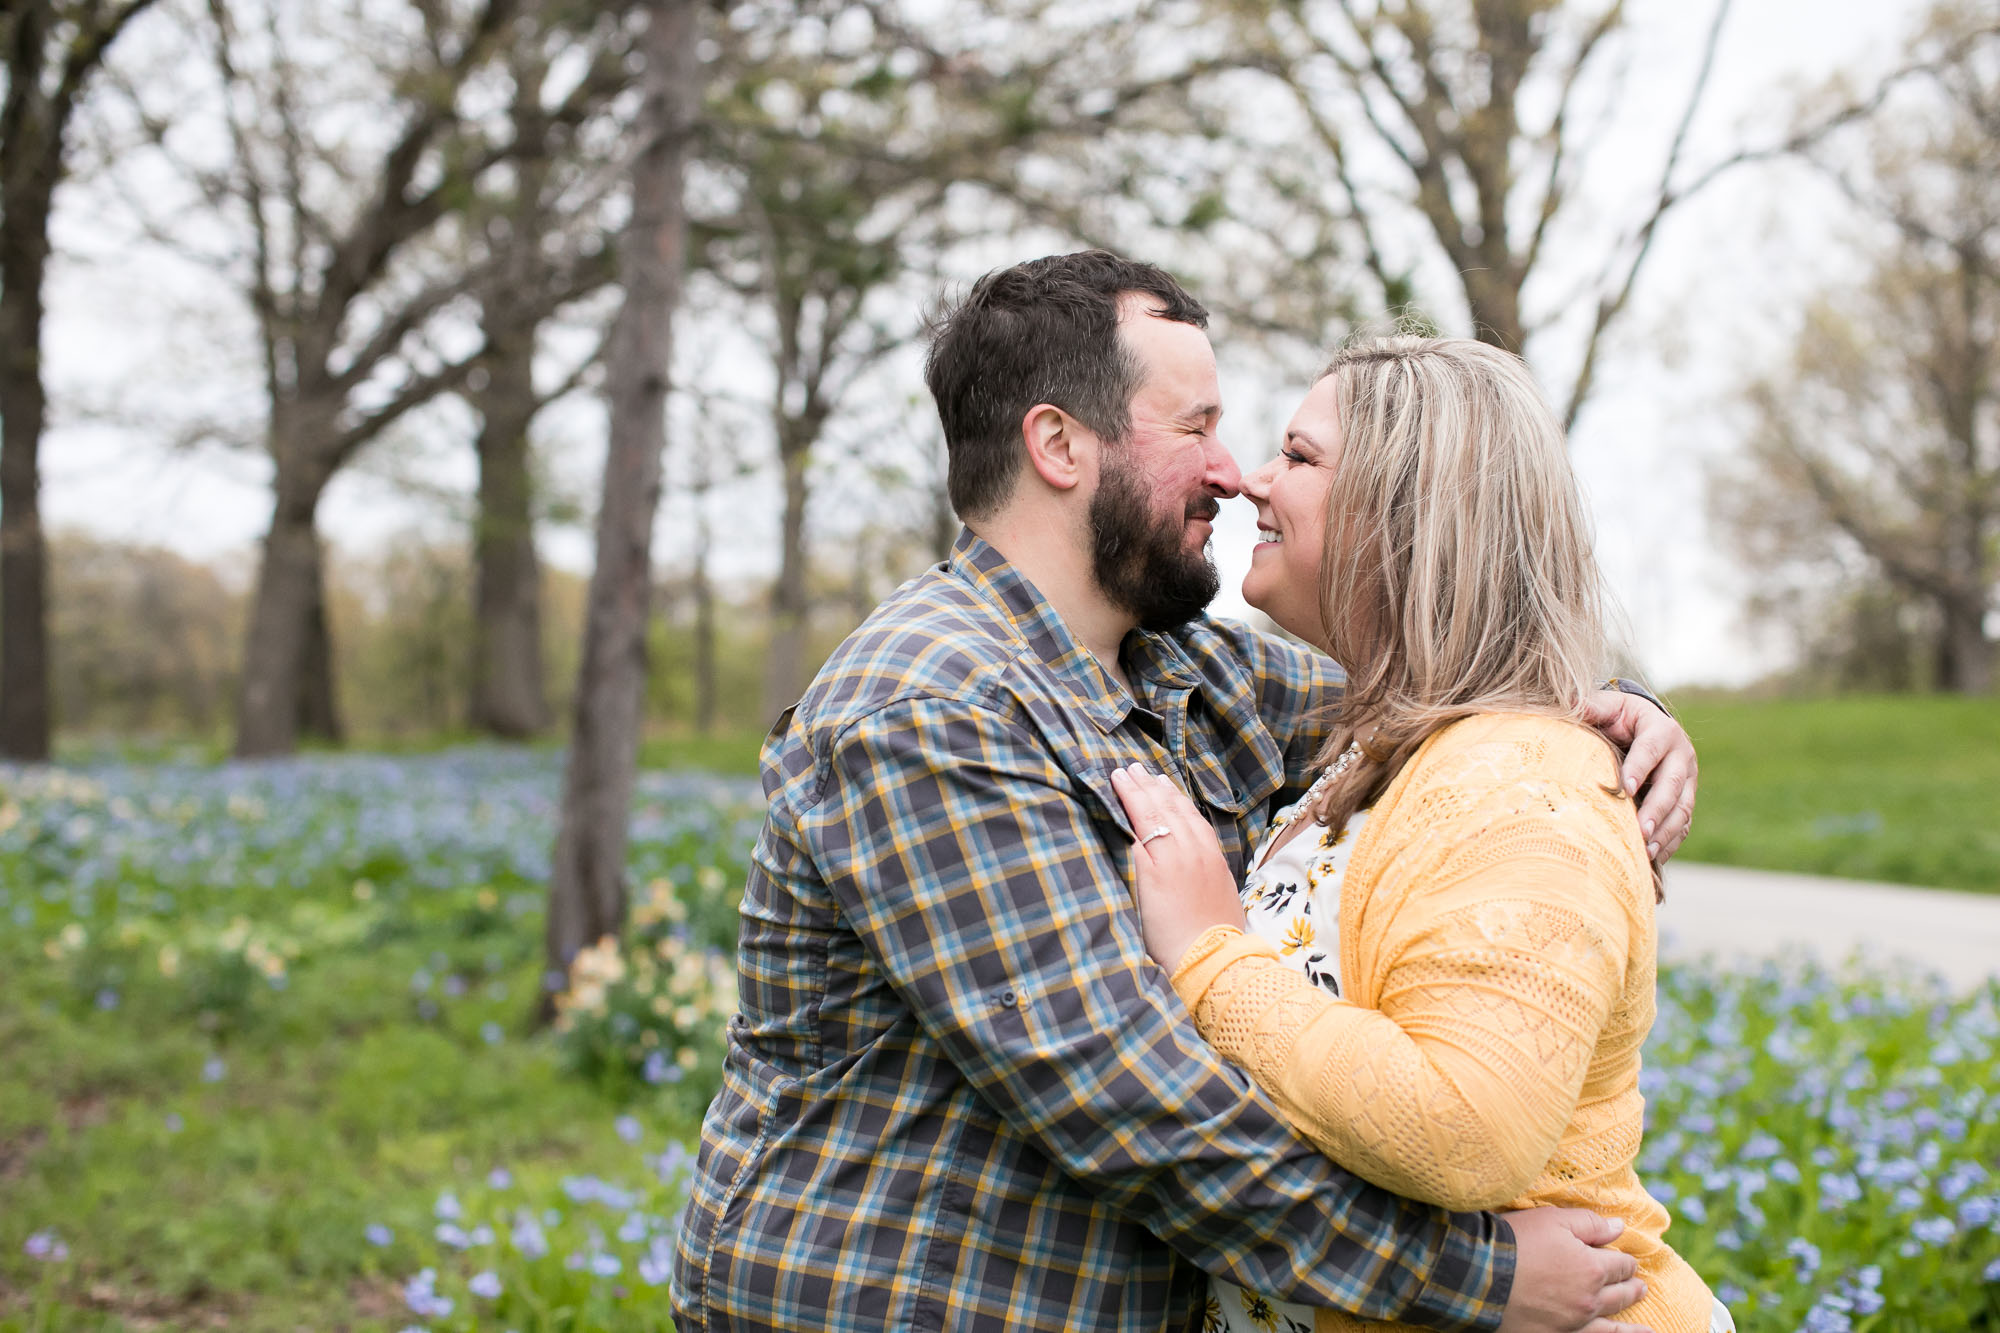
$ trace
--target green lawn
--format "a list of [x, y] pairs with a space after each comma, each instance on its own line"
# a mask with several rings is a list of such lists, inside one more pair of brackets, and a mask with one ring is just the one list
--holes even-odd
[[[102, 765], [84, 772], [0, 773], [0, 1333], [115, 1333], [162, 1328], [457, 1333], [669, 1333], [667, 1267], [701, 1107], [717, 1078], [718, 1008], [734, 998], [724, 954], [689, 972], [680, 951], [726, 944], [756, 815], [746, 781], [644, 773], [633, 807], [633, 921], [615, 975], [593, 1000], [572, 994], [561, 1034], [532, 1032], [526, 1018], [538, 983], [543, 882], [561, 766], [554, 752], [479, 748], [430, 756], [313, 756], [287, 766]], [[1851, 1310], [1862, 1333], [2000, 1333], [2000, 987], [1952, 1000], [1917, 982], [1766, 971], [1717, 977], [1670, 967], [1649, 1052], [1647, 1180], [1685, 1219], [1676, 1237], [1750, 1328], [1843, 1327], [1833, 1316]], [[1732, 790], [1758, 792], [1747, 757], [1804, 736], [1828, 706], [1688, 709], [1711, 770], [1701, 835], [1714, 840]], [[1962, 752], [1973, 725], [1938, 703], [1876, 705], [1931, 719], [1935, 754]], [[1909, 784], [1952, 765], [1903, 763]]]
[[1901, 883], [2000, 892], [2000, 698], [1890, 696], [1803, 700], [1698, 700], [1678, 707], [1700, 753], [1701, 783], [1696, 828], [1679, 854], [1683, 859]]

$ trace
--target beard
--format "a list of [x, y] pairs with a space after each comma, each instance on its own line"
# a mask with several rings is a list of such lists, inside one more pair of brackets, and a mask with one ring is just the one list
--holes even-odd
[[1205, 550], [1191, 553], [1185, 549], [1185, 522], [1194, 518], [1213, 520], [1220, 508], [1214, 497], [1205, 494], [1187, 503], [1180, 519], [1161, 519], [1155, 515], [1151, 496], [1136, 469], [1116, 461], [1104, 471], [1088, 511], [1094, 577], [1100, 589], [1112, 603], [1132, 616], [1143, 630], [1161, 632], [1177, 628], [1201, 614], [1220, 589], [1220, 576]]

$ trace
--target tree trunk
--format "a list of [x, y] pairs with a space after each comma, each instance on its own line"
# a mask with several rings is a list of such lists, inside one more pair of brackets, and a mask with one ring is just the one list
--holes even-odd
[[1522, 353], [1526, 336], [1520, 313], [1521, 276], [1514, 274], [1515, 264], [1509, 256], [1498, 260], [1499, 267], [1468, 270], [1462, 275], [1475, 337], [1480, 340], [1518, 355]]
[[643, 147], [632, 167], [632, 213], [620, 245], [625, 295], [612, 335], [607, 371], [610, 429], [583, 648], [559, 832], [553, 862], [545, 944], [547, 967], [539, 1014], [548, 1019], [571, 960], [582, 947], [621, 930], [626, 906], [625, 866], [627, 829], [642, 719], [652, 530], [659, 497], [673, 314], [681, 295], [686, 246], [683, 178], [696, 95], [695, 10], [692, 0], [645, 0], [648, 28], [641, 40], [644, 98], [634, 127]]
[[47, 410], [39, 357], [43, 274], [48, 250], [46, 197], [40, 219], [18, 215], [21, 200], [9, 198], [0, 263], [0, 756], [17, 761], [45, 761], [49, 758], [51, 733], [48, 654], [46, 542], [39, 515], [38, 448]]
[[0, 758], [43, 762], [49, 757], [51, 728], [48, 647], [46, 542], [39, 515], [38, 451], [47, 413], [40, 355], [44, 282], [49, 251], [48, 219], [58, 173], [68, 104], [53, 104], [44, 96], [42, 62], [52, 16], [46, 5], [29, 4], [15, 16], [6, 63], [9, 84], [0, 139]]
[[1969, 695], [1984, 695], [1992, 689], [1994, 645], [1984, 634], [1985, 607], [1980, 599], [1965, 598], [1945, 601], [1941, 604], [1942, 618], [1938, 647], [1937, 687], [1942, 690]]
[[768, 724], [798, 699], [806, 684], [809, 617], [805, 539], [806, 471], [812, 434], [801, 430], [796, 422], [779, 421], [780, 452], [784, 474], [785, 503], [782, 523], [781, 566], [772, 601], [772, 637], [767, 665], [764, 719]]
[[719, 701], [717, 673], [715, 596], [708, 569], [708, 558], [711, 535], [707, 509], [708, 484], [704, 465], [694, 496], [696, 508], [691, 592], [694, 605], [694, 636], [693, 653], [695, 726], [700, 735], [712, 734], [718, 719]]
[[315, 539], [310, 546], [314, 568], [303, 584], [308, 601], [303, 612], [303, 634], [298, 672], [297, 727], [299, 736], [335, 744], [344, 741], [344, 730], [337, 705], [332, 640], [325, 590], [324, 547]]
[[[245, 644], [238, 706], [236, 756], [242, 758], [271, 757], [293, 753], [308, 700], [323, 696], [324, 711], [317, 716], [331, 725], [331, 672], [325, 649], [323, 569], [314, 513], [324, 483], [289, 475], [284, 452], [278, 451], [280, 473], [276, 481], [274, 511], [264, 545]], [[308, 664], [317, 662], [312, 673], [326, 675], [325, 686], [307, 684]]]
[[476, 444], [479, 463], [478, 506], [474, 535], [475, 605], [471, 726], [507, 740], [526, 738], [545, 730], [551, 720], [542, 658], [539, 567], [532, 526], [529, 427], [537, 407], [532, 380], [533, 330], [526, 337], [493, 340], [485, 384], [472, 401], [483, 420]]

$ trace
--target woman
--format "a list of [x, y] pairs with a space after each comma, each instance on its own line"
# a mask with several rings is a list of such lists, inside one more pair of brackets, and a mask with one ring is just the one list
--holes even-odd
[[[1209, 1041], [1252, 1076], [1308, 1137], [1350, 1170], [1397, 1193], [1457, 1209], [1574, 1205], [1622, 1219], [1647, 1295], [1616, 1318], [1667, 1333], [1733, 1329], [1727, 1313], [1662, 1238], [1669, 1216], [1643, 1190], [1632, 1166], [1640, 1143], [1639, 1051], [1654, 1016], [1656, 883], [1610, 747], [1576, 719], [1607, 658], [1598, 577], [1561, 429], [1521, 361], [1481, 343], [1402, 338], [1360, 344], [1339, 354], [1291, 420], [1279, 458], [1243, 480], [1262, 529], [1244, 595], [1286, 629], [1321, 646], [1350, 673], [1316, 784], [1268, 833], [1240, 893], [1203, 818], [1172, 784], [1134, 768], [1114, 778], [1135, 828], [1144, 831], [1134, 857], [1145, 936]], [[1312, 1325], [1316, 1314], [1216, 1283], [1209, 1327], [1249, 1331]], [[1358, 1326], [1348, 1316], [1318, 1311], [1318, 1329]]]

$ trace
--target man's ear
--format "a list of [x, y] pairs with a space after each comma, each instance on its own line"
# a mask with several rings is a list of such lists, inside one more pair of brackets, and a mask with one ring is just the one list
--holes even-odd
[[1095, 435], [1060, 408], [1044, 403], [1030, 408], [1023, 418], [1021, 430], [1030, 466], [1046, 485], [1058, 491], [1073, 490], [1095, 472], [1098, 442]]

